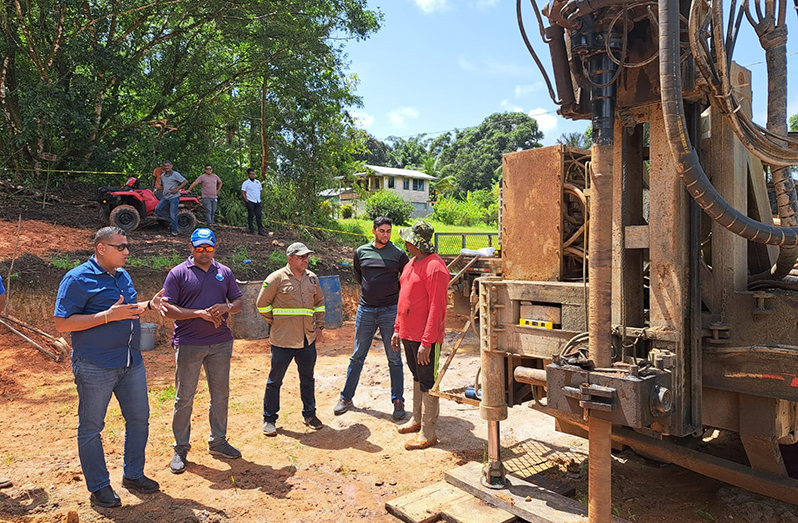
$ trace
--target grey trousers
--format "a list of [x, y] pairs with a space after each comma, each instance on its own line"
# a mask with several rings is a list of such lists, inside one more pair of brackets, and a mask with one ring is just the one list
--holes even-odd
[[174, 445], [175, 451], [187, 451], [191, 448], [190, 441], [190, 425], [194, 399], [198, 384], [200, 370], [204, 365], [210, 396], [209, 414], [210, 432], [208, 443], [210, 448], [226, 443], [228, 413], [230, 365], [233, 340], [211, 345], [185, 345], [175, 346], [176, 354], [176, 366], [175, 375], [176, 393], [172, 424], [175, 441]]
[[217, 204], [218, 202], [217, 198], [207, 198], [203, 197], [202, 202], [205, 212], [206, 222], [208, 226], [212, 226], [214, 223], [214, 219], [217, 208]]

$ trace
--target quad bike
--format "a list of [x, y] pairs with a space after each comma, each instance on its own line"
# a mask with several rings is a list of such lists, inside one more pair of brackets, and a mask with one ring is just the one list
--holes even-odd
[[[153, 215], [161, 223], [169, 223], [168, 218], [153, 214], [159, 201], [152, 188], [140, 188], [138, 178], [131, 176], [123, 187], [100, 187], [98, 198], [101, 220], [126, 231], [131, 231], [137, 229], [144, 218]], [[196, 218], [191, 209], [199, 205], [199, 198], [181, 190], [177, 223], [178, 233], [190, 233], [196, 226]]]

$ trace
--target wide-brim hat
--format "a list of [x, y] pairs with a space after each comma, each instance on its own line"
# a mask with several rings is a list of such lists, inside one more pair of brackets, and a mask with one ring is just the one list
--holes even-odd
[[399, 233], [400, 237], [405, 241], [412, 244], [421, 251], [425, 253], [432, 253], [435, 251], [433, 242], [434, 228], [428, 223], [423, 220], [417, 220], [411, 227], [405, 228], [400, 228]]

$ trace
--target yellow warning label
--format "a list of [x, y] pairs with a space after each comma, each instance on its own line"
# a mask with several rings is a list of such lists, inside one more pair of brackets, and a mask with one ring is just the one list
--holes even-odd
[[543, 321], [520, 318], [519, 324], [523, 326], [530, 326], [548, 329], [553, 329], [553, 322], [549, 321]]

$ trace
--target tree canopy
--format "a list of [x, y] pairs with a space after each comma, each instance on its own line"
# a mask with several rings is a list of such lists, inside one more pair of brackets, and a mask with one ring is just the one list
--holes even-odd
[[7, 4], [1, 24], [0, 105], [0, 150], [9, 169], [149, 170], [165, 156], [174, 160], [176, 167], [190, 165], [196, 168], [208, 161], [238, 169], [251, 165], [276, 178], [303, 179], [303, 174], [323, 172], [333, 176], [350, 164], [357, 140], [345, 108], [361, 104], [354, 92], [354, 78], [347, 75], [341, 41], [366, 38], [380, 27], [381, 13], [367, 9], [366, 0], [204, 0], [160, 0], [139, 4], [106, 0], [79, 3], [64, 0], [35, 0]]

